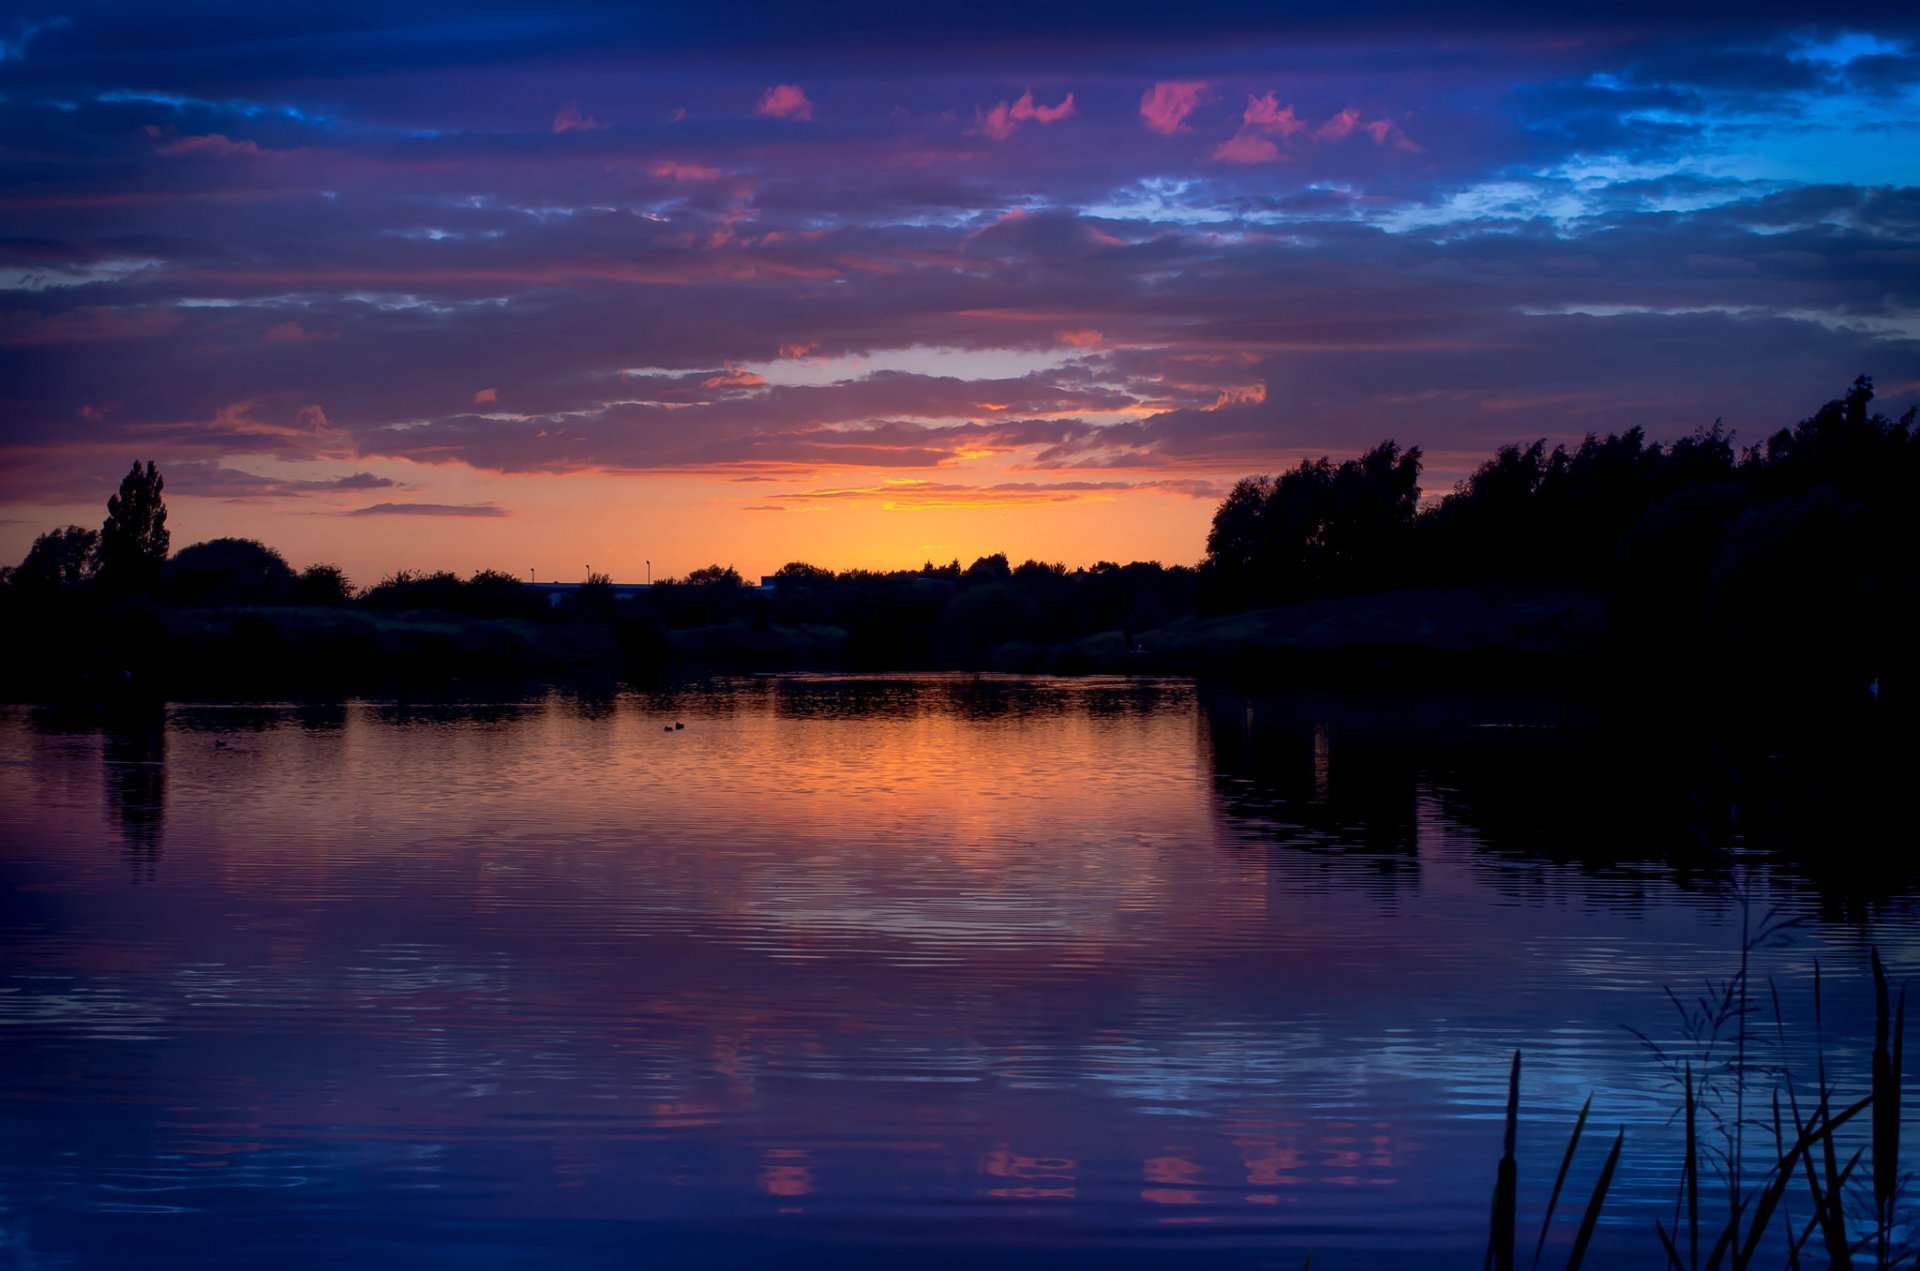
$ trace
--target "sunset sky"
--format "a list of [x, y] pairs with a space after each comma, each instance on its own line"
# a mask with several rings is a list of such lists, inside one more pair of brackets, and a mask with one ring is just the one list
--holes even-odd
[[1890, 414], [1920, 399], [1920, 20], [1889, 5], [1655, 4], [1466, 5], [1442, 21], [1423, 5], [905, 3], [815, 6], [426, 3], [14, 3], [0, 9], [0, 562], [17, 562], [36, 534], [71, 521], [92, 526], [131, 461], [154, 459], [166, 478], [175, 547], [223, 534], [261, 538], [298, 565], [334, 560], [362, 584], [400, 567], [657, 577], [720, 561], [755, 576], [796, 558], [836, 567], [896, 567], [996, 551], [1066, 562], [1198, 559], [1214, 503], [1236, 477], [1393, 438], [1426, 448], [1428, 491], [1443, 491], [1501, 442], [1641, 426], [1669, 438], [1719, 419], [1753, 442], [1872, 373]]

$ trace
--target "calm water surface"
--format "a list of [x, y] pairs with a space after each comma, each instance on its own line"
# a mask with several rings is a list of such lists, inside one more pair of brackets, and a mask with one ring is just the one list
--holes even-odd
[[[1685, 1046], [1662, 985], [1688, 990], [1734, 969], [1742, 936], [1732, 879], [1801, 920], [1791, 949], [1762, 954], [1798, 1038], [1810, 1035], [1812, 956], [1826, 966], [1829, 1062], [1862, 1092], [1866, 946], [1875, 940], [1898, 976], [1920, 965], [1914, 904], [1836, 905], [1761, 865], [1677, 875], [1608, 819], [1584, 777], [1595, 741], [1500, 709], [1456, 703], [1440, 712], [1256, 702], [1174, 681], [933, 678], [743, 680], [669, 694], [564, 695], [496, 704], [195, 707], [103, 720], [0, 707], [0, 1266], [1276, 1266], [1479, 1266], [1509, 1054], [1524, 1047], [1523, 1210], [1538, 1215], [1579, 1102], [1594, 1091], [1594, 1132], [1572, 1185], [1583, 1197], [1615, 1126], [1628, 1143], [1592, 1265], [1649, 1266], [1677, 1168], [1670, 1084], [1625, 1026]], [[1609, 839], [1611, 863], [1553, 860], [1555, 844]]]

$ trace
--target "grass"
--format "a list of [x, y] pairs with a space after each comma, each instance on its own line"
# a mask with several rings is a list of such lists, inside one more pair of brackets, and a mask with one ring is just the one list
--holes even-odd
[[[1513, 1271], [1515, 1263], [1518, 1170], [1515, 1156], [1522, 1054], [1516, 1050], [1510, 1069], [1505, 1123], [1504, 1150], [1497, 1171], [1492, 1207], [1490, 1235], [1485, 1265], [1493, 1271]], [[1618, 1131], [1590, 1196], [1566, 1264], [1566, 1271], [1578, 1271], [1591, 1242], [1620, 1157], [1625, 1130]], [[1565, 1182], [1578, 1146], [1593, 1101], [1590, 1094], [1573, 1128], [1558, 1171], [1536, 1243], [1532, 1266], [1538, 1267]]]
[[[1876, 949], [1871, 959], [1875, 985], [1875, 1035], [1869, 1092], [1844, 1104], [1826, 1069], [1820, 967], [1815, 963], [1815, 1079], [1810, 1108], [1803, 1110], [1800, 1087], [1785, 1060], [1786, 1030], [1777, 990], [1769, 983], [1781, 1063], [1771, 1067], [1748, 1063], [1749, 1048], [1762, 1040], [1748, 1026], [1750, 953], [1776, 942], [1786, 925], [1769, 913], [1755, 926], [1745, 925], [1740, 971], [1690, 1004], [1669, 992], [1700, 1055], [1674, 1055], [1642, 1035], [1642, 1041], [1676, 1079], [1683, 1147], [1679, 1185], [1670, 1219], [1652, 1223], [1668, 1271], [1751, 1271], [1776, 1255], [1790, 1271], [1821, 1264], [1833, 1269], [1869, 1266], [1883, 1270], [1916, 1265], [1915, 1250], [1900, 1247], [1904, 1182], [1899, 1166], [1905, 987], [1895, 993]], [[1518, 1220], [1519, 1168], [1515, 1157], [1522, 1055], [1516, 1051], [1510, 1068], [1502, 1155], [1496, 1170], [1485, 1264], [1489, 1271], [1514, 1271]], [[1565, 1267], [1577, 1271], [1588, 1252], [1622, 1154], [1624, 1131], [1617, 1133], [1592, 1189]], [[1530, 1266], [1538, 1268], [1591, 1111], [1590, 1094], [1573, 1126], [1549, 1195]], [[1747, 1129], [1771, 1130], [1773, 1159], [1755, 1179], [1744, 1173]], [[1771, 1074], [1770, 1121], [1749, 1123], [1746, 1113], [1753, 1078]], [[1724, 1218], [1702, 1210], [1702, 1166], [1727, 1186]], [[1841, 1132], [1863, 1116], [1869, 1132], [1857, 1146]], [[1795, 1219], [1792, 1194], [1803, 1181], [1808, 1209], [1803, 1219]]]

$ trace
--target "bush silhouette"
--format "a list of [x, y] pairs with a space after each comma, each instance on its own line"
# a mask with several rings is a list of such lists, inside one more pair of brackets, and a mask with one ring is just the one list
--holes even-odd
[[77, 526], [69, 526], [38, 535], [19, 566], [10, 575], [12, 585], [23, 589], [42, 592], [80, 586], [93, 578], [98, 568], [99, 532]]
[[197, 543], [181, 550], [165, 563], [162, 573], [162, 596], [167, 602], [177, 605], [250, 605], [291, 603], [295, 600], [298, 579], [279, 552], [255, 540], [229, 537]]
[[354, 589], [349, 578], [338, 566], [328, 563], [319, 563], [310, 566], [300, 574], [295, 591], [296, 602], [304, 605], [317, 606], [335, 606], [349, 604], [354, 599]]

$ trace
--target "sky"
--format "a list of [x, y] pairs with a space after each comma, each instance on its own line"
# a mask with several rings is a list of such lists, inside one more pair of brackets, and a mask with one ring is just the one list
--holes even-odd
[[1424, 448], [1428, 495], [1442, 494], [1500, 444], [1638, 427], [1668, 439], [1721, 420], [1747, 443], [1794, 422], [1868, 372], [1891, 413], [1920, 396], [1920, 19], [1891, 5], [1481, 4], [1123, 4], [730, 5], [71, 3], [0, 4], [0, 561], [17, 561], [41, 531], [94, 524], [132, 461], [158, 462], [177, 546], [228, 534], [262, 539], [298, 566], [330, 560], [364, 585], [400, 568], [659, 579], [717, 561], [757, 576], [790, 561], [889, 569], [1003, 551], [1014, 559], [1197, 561], [1215, 503], [1238, 477], [1394, 440]]

